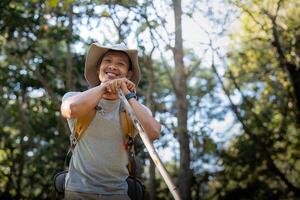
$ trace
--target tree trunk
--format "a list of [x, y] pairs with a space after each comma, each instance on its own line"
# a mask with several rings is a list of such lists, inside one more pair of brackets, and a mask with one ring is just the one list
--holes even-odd
[[148, 188], [149, 186], [149, 199], [152, 200], [156, 200], [156, 187], [155, 172], [155, 165], [151, 158], [150, 160], [149, 173], [149, 183]]
[[187, 127], [187, 121], [188, 103], [186, 98], [187, 92], [187, 83], [183, 60], [183, 53], [182, 30], [182, 24], [181, 19], [182, 13], [181, 4], [181, 0], [173, 0], [174, 11], [175, 19], [175, 47], [173, 51], [175, 62], [175, 71], [176, 69], [175, 81], [176, 89], [175, 87], [176, 103], [177, 116], [178, 122], [178, 126], [176, 131], [178, 138], [180, 146], [180, 155], [179, 184], [179, 190], [183, 199], [186, 200], [191, 200], [191, 191], [192, 175], [190, 167], [190, 154], [189, 139]]
[[[22, 130], [23, 125], [24, 121], [21, 119], [24, 118], [24, 114], [25, 113], [21, 112], [21, 117], [19, 122], [17, 122], [18, 126], [20, 126], [20, 134], [19, 138], [20, 140], [19, 149], [19, 153], [18, 164], [16, 164], [17, 168], [16, 179], [16, 199], [22, 199], [22, 180], [24, 179], [23, 175], [24, 169], [25, 160], [24, 159], [24, 142], [25, 130]], [[21, 97], [18, 97], [17, 100], [17, 105], [19, 109], [20, 110], [21, 110], [23, 103], [24, 105], [25, 99], [25, 95], [23, 91]]]
[[289, 76], [293, 90], [294, 98], [295, 98], [296, 118], [298, 126], [300, 126], [300, 71], [299, 67], [295, 66], [297, 65], [288, 61], [286, 57], [281, 43], [279, 34], [277, 28], [278, 26], [276, 22], [276, 18], [269, 16], [272, 22], [272, 26], [273, 46], [275, 47], [278, 54], [278, 57], [280, 65], [284, 70], [286, 70]]
[[[146, 95], [146, 104], [151, 111], [153, 112], [153, 116], [155, 116], [155, 111], [156, 113], [155, 107], [155, 103], [153, 97], [153, 91], [156, 85], [152, 59], [152, 55], [154, 48], [149, 56], [148, 56], [144, 54], [144, 57], [143, 62], [146, 70], [148, 85], [148, 89]], [[149, 192], [149, 199], [152, 200], [156, 200], [156, 190], [155, 171], [155, 165], [151, 158], [149, 157], [150, 162], [149, 171], [149, 180], [148, 184]]]
[[73, 78], [72, 80], [73, 66], [73, 61], [71, 49], [72, 38], [73, 30], [73, 13], [72, 4], [68, 5], [70, 6], [68, 12], [68, 18], [69, 22], [68, 26], [67, 39], [66, 41], [67, 45], [67, 56], [66, 73], [66, 87], [69, 91], [74, 89]]
[[297, 111], [296, 113], [297, 115], [297, 120], [299, 127], [300, 125], [300, 69], [295, 65], [291, 63], [287, 63], [286, 66], [286, 67], [289, 73], [292, 85], [295, 98]]

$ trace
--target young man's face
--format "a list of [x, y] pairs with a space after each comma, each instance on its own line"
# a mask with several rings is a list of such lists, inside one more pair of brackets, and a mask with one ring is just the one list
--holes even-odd
[[99, 79], [102, 82], [106, 82], [104, 81], [125, 77], [130, 78], [131, 74], [131, 71], [129, 71], [129, 59], [125, 52], [115, 51], [108, 51], [103, 58], [100, 64], [98, 73]]

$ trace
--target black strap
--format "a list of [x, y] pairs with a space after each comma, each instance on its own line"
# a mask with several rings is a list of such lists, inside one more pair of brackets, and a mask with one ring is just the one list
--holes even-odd
[[71, 153], [72, 154], [73, 149], [71, 145], [70, 146], [67, 153], [65, 157], [64, 164], [64, 170], [68, 170], [69, 164], [67, 164], [71, 161], [68, 162], [68, 157], [70, 154]]
[[127, 151], [130, 164], [131, 168], [130, 175], [133, 179], [134, 181], [134, 199], [136, 200], [137, 198], [137, 187], [136, 172], [136, 168], [135, 155], [135, 151], [134, 147], [135, 143], [134, 138], [133, 138], [129, 136], [128, 135], [127, 144]]

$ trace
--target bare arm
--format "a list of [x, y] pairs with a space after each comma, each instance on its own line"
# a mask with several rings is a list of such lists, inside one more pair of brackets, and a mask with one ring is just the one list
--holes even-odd
[[150, 114], [143, 105], [140, 104], [135, 98], [131, 98], [130, 100], [129, 98], [129, 103], [131, 106], [141, 124], [142, 125], [150, 140], [153, 141], [159, 137], [161, 129], [161, 126], [159, 122], [153, 117]]
[[134, 88], [134, 84], [126, 79], [123, 78], [119, 79], [109, 80], [100, 84], [100, 85], [70, 97], [63, 101], [61, 107], [61, 112], [64, 118], [71, 119], [78, 118], [83, 115], [95, 108], [101, 98], [116, 98], [116, 87], [118, 87], [118, 83], [124, 81], [126, 89], [127, 90], [133, 90]]
[[[130, 100], [129, 98], [129, 104], [130, 104], [138, 119], [141, 123], [150, 140], [152, 141], [158, 138], [160, 134], [161, 128], [161, 126], [159, 122], [153, 117], [151, 115], [142, 104], [139, 103], [135, 98], [131, 98]], [[129, 92], [130, 92], [126, 86], [126, 81], [130, 81], [129, 80], [125, 80], [125, 82], [123, 78], [123, 80], [120, 80], [119, 84], [114, 85], [113, 91], [116, 91], [117, 88], [121, 88], [121, 89], [126, 96]], [[131, 88], [131, 90], [135, 91], [135, 88]]]
[[105, 87], [102, 85], [100, 85], [95, 87], [68, 98], [64, 101], [62, 103], [61, 108], [61, 112], [63, 116], [64, 117], [70, 119], [79, 117], [86, 113], [86, 112], [91, 110], [95, 108], [105, 91]]

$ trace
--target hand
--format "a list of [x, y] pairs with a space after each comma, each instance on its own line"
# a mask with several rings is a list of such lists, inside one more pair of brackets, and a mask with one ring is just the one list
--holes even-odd
[[125, 81], [121, 81], [120, 85], [121, 87], [121, 89], [124, 94], [125, 95], [126, 95], [130, 92], [132, 92], [136, 93], [136, 87], [134, 83], [129, 80], [125, 78], [121, 78]]
[[105, 82], [103, 82], [104, 87], [105, 91], [104, 93], [107, 94], [111, 95], [112, 94], [117, 94], [117, 90], [120, 89], [121, 89], [124, 94], [125, 95], [129, 93], [130, 92], [136, 92], [136, 89], [135, 84], [126, 78], [119, 78], [121, 79], [117, 79], [109, 80]]

